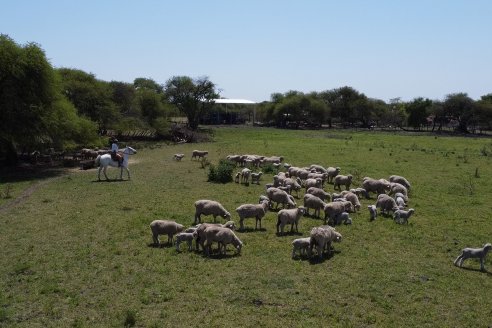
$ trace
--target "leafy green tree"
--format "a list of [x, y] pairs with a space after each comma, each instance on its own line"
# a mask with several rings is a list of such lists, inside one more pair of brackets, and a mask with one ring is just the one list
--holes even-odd
[[111, 100], [116, 106], [120, 114], [124, 116], [128, 116], [137, 117], [141, 115], [138, 107], [136, 103], [136, 91], [134, 85], [130, 83], [120, 82], [116, 81], [112, 81], [109, 83], [111, 90]]
[[[344, 124], [351, 124], [357, 122], [357, 117], [358, 115], [360, 120], [363, 116], [356, 113], [358, 106], [364, 105], [363, 100], [367, 98], [364, 94], [360, 93], [352, 87], [345, 86], [343, 87], [321, 92], [320, 96], [327, 104], [331, 110], [331, 115], [328, 122], [331, 128], [331, 119], [335, 118]], [[364, 111], [363, 107], [360, 111]]]
[[151, 90], [159, 94], [163, 94], [164, 90], [163, 91], [163, 86], [159, 84], [152, 79], [148, 78], [136, 78], [133, 83], [136, 90]]
[[427, 118], [431, 112], [432, 104], [432, 100], [425, 98], [420, 97], [414, 99], [410, 102], [408, 102], [405, 106], [406, 113], [408, 114], [407, 121], [408, 125], [416, 129], [420, 129], [421, 126], [427, 124]]
[[474, 119], [474, 115], [475, 105], [473, 100], [465, 93], [456, 93], [447, 95], [443, 103], [443, 107], [445, 114], [454, 119], [458, 122], [457, 131], [464, 133], [469, 133], [468, 128], [469, 123]]
[[218, 98], [219, 96], [215, 89], [215, 84], [210, 81], [208, 77], [204, 77], [193, 79], [186, 76], [175, 76], [168, 80], [165, 85], [165, 93], [169, 102], [174, 105], [187, 117], [189, 126], [192, 130], [196, 130], [200, 120], [205, 112], [206, 111], [211, 109], [214, 103], [213, 100]]

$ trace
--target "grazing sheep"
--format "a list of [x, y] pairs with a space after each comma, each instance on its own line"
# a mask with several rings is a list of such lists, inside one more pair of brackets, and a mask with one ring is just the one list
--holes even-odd
[[396, 198], [400, 197], [404, 199], [402, 200], [406, 201], [404, 202], [407, 203], [409, 199], [407, 199], [409, 198], [402, 193], [398, 193], [398, 192], [393, 195], [393, 196], [395, 199], [396, 201]]
[[259, 182], [261, 177], [263, 173], [261, 171], [257, 173], [251, 173], [251, 183], [255, 183], [256, 182], [259, 186]]
[[296, 191], [296, 196], [299, 197], [299, 191], [302, 187], [301, 186], [301, 181], [299, 178], [295, 179], [295, 180], [289, 177], [284, 180], [284, 185], [290, 187], [290, 191], [292, 192], [292, 190]]
[[317, 171], [315, 172], [323, 173], [327, 173], [327, 171], [323, 166], [315, 164], [311, 164], [313, 165], [310, 165], [309, 169], [314, 169]]
[[289, 185], [285, 185], [287, 186], [279, 186], [278, 189], [282, 190], [289, 194], [290, 196], [291, 192], [291, 186]]
[[243, 221], [247, 218], [256, 218], [255, 230], [260, 222], [260, 230], [261, 228], [261, 219], [264, 217], [268, 210], [270, 203], [268, 200], [264, 200], [261, 204], [244, 204], [236, 208], [236, 213], [237, 212], [240, 218], [240, 229], [243, 230], [244, 226]]
[[195, 158], [200, 159], [205, 157], [208, 153], [208, 151], [193, 150], [191, 159]]
[[291, 166], [291, 164], [287, 163], [285, 163], [283, 164], [284, 168], [288, 170]]
[[238, 254], [240, 254], [243, 243], [241, 241], [235, 234], [233, 231], [227, 228], [218, 226], [208, 226], [204, 231], [205, 238], [204, 247], [204, 251], [207, 256], [210, 256], [211, 246], [213, 242], [218, 242], [219, 248], [219, 254], [226, 254], [226, 246], [229, 244], [233, 244]]
[[293, 232], [294, 226], [295, 224], [295, 229], [297, 233], [298, 231], [298, 222], [305, 212], [305, 208], [303, 207], [298, 207], [300, 208], [288, 209], [283, 209], [278, 212], [277, 229], [277, 233], [279, 233], [283, 234], [284, 232], [284, 226], [288, 224], [291, 224], [291, 233]]
[[209, 215], [213, 215], [215, 221], [217, 216], [223, 217], [227, 220], [229, 220], [231, 216], [230, 214], [219, 202], [210, 200], [199, 200], [194, 203], [195, 209], [195, 224], [200, 223], [202, 214], [206, 216]]
[[270, 199], [268, 197], [264, 195], [260, 195], [259, 197], [259, 201], [258, 203], [260, 204], [264, 201], [268, 201], [270, 204]]
[[296, 254], [296, 251], [298, 251], [300, 256], [305, 256], [310, 254], [309, 250], [311, 237], [306, 237], [304, 238], [300, 238], [293, 240], [292, 245], [293, 245], [292, 254], [292, 258], [295, 258]]
[[336, 201], [338, 199], [344, 199], [343, 196], [343, 194], [341, 193], [332, 193], [331, 198], [332, 201]]
[[361, 205], [359, 200], [356, 194], [349, 191], [350, 192], [342, 192], [344, 198], [349, 201], [353, 204], [356, 211], [358, 211], [359, 210]]
[[280, 189], [272, 187], [267, 190], [267, 196], [273, 204], [274, 201], [276, 204], [276, 209], [278, 206], [278, 204], [282, 204], [283, 208], [293, 208], [297, 205], [296, 204], [292, 197], [288, 193]]
[[324, 206], [325, 218], [325, 222], [330, 221], [336, 220], [334, 219], [337, 217], [335, 216], [344, 212], [353, 212], [353, 204], [349, 201], [342, 201], [340, 202], [333, 202], [327, 203], [325, 207]]
[[363, 196], [367, 199], [369, 199], [370, 198], [368, 192], [363, 188], [362, 188], [358, 187], [360, 188], [350, 189], [350, 191], [354, 193], [360, 198], [362, 196]]
[[410, 217], [415, 211], [413, 208], [411, 208], [407, 211], [400, 209], [394, 211], [393, 217], [396, 223], [401, 223], [399, 224], [406, 223], [408, 224], [408, 220]]
[[462, 267], [464, 260], [471, 258], [479, 258], [480, 260], [480, 269], [481, 271], [485, 271], [484, 262], [485, 264], [485, 258], [487, 254], [492, 248], [492, 244], [491, 243], [487, 243], [481, 248], [466, 248], [462, 249], [461, 254], [455, 259], [454, 264], [455, 265], [461, 267]]
[[348, 176], [342, 175], [337, 175], [334, 179], [334, 189], [338, 189], [341, 190], [341, 185], [344, 185], [346, 188], [346, 190], [349, 190], [352, 182], [352, 175], [346, 175]]
[[317, 179], [311, 178], [309, 178], [305, 180], [304, 183], [305, 188], [308, 189], [311, 187], [323, 188], [322, 187], [322, 179], [320, 178], [315, 178]]
[[393, 212], [399, 209], [397, 205], [395, 200], [389, 196], [385, 194], [380, 194], [378, 197], [376, 204], [376, 207], [381, 209], [381, 213], [390, 212], [388, 211], [393, 211]]
[[343, 222], [346, 225], [352, 224], [352, 220], [349, 216], [349, 213], [345, 212], [343, 212], [341, 213], [336, 215], [334, 221], [334, 225], [339, 225]]
[[188, 246], [188, 250], [191, 251], [192, 249], [192, 242], [197, 236], [198, 235], [196, 231], [192, 232], [182, 232], [177, 234], [176, 237], [176, 250], [179, 251], [180, 251], [180, 244], [185, 241], [187, 242]]
[[406, 197], [408, 197], [408, 191], [406, 187], [405, 186], [398, 183], [392, 183], [394, 182], [390, 183], [390, 194], [394, 194], [399, 193], [403, 194]]
[[404, 186], [409, 190], [410, 190], [411, 186], [407, 179], [401, 176], [395, 175], [393, 175], [389, 177], [389, 181], [392, 182], [398, 183]]
[[178, 233], [183, 231], [183, 225], [179, 224], [174, 221], [166, 220], [155, 220], [151, 222], [150, 226], [152, 233], [154, 245], [159, 246], [160, 244], [159, 235], [168, 235], [168, 244], [172, 245], [173, 241], [173, 236]]
[[331, 248], [331, 242], [342, 242], [342, 235], [333, 228], [328, 226], [322, 226], [320, 227], [316, 227], [311, 230], [310, 235], [310, 247], [309, 254], [312, 254], [313, 247], [316, 246], [318, 257], [321, 259], [323, 255], [323, 251], [327, 248], [328, 252]]
[[362, 186], [366, 191], [368, 195], [370, 192], [374, 192], [378, 195], [380, 194], [384, 194], [391, 189], [389, 183], [383, 182], [385, 181], [378, 180], [371, 178], [365, 177], [363, 180]]
[[311, 194], [316, 196], [322, 200], [325, 201], [331, 199], [331, 195], [327, 192], [326, 193], [323, 189], [314, 187], [309, 187], [306, 192], [307, 194]]
[[249, 178], [251, 174], [252, 171], [250, 169], [246, 168], [244, 168], [241, 172], [241, 183], [245, 183], [245, 184], [249, 183]]
[[173, 159], [175, 159], [177, 161], [181, 161], [181, 160], [185, 155], [181, 153], [182, 154], [175, 154], [173, 155]]
[[326, 170], [327, 175], [328, 173], [328, 183], [332, 183], [334, 178], [338, 175], [339, 175], [340, 171], [341, 171], [340, 167], [329, 167]]
[[370, 214], [370, 217], [371, 221], [376, 219], [377, 217], [377, 210], [376, 205], [368, 205], [368, 209]]
[[196, 241], [196, 250], [199, 251], [199, 247], [200, 245], [204, 251], [205, 234], [205, 230], [209, 227], [212, 226], [216, 226], [230, 229], [231, 230], [235, 230], [235, 225], [234, 221], [229, 221], [224, 224], [218, 224], [206, 223], [200, 224], [198, 225], [196, 230], [197, 234]]
[[397, 204], [400, 209], [404, 209], [406, 205], [405, 200], [404, 202], [404, 198], [400, 197], [396, 197], [395, 200]]
[[304, 197], [304, 207], [306, 210], [306, 214], [309, 215], [309, 209], [312, 208], [314, 209], [314, 214], [312, 214], [316, 217], [320, 217], [320, 211], [322, 208], [323, 210], [326, 205], [326, 203], [318, 197], [314, 195], [310, 194], [305, 194]]
[[327, 181], [328, 175], [327, 173], [319, 173], [315, 172], [317, 173], [312, 173], [308, 174], [308, 178], [313, 179], [321, 179], [321, 188], [325, 187], [324, 186], [324, 183]]
[[267, 189], [274, 187], [274, 184], [272, 183], [269, 183], [265, 184], [265, 190], [269, 190]]

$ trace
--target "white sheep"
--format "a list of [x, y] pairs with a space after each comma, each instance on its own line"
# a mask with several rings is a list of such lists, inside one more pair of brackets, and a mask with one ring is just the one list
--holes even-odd
[[354, 212], [353, 209], [353, 204], [349, 201], [342, 201], [340, 202], [331, 202], [326, 204], [324, 208], [325, 218], [325, 222], [335, 220], [336, 216], [336, 215], [340, 214], [344, 212]]
[[349, 191], [345, 191], [341, 193], [345, 199], [349, 201], [353, 204], [356, 211], [358, 211], [359, 210], [361, 205], [359, 200], [356, 194]]
[[296, 232], [298, 232], [298, 223], [300, 219], [305, 213], [305, 207], [298, 207], [300, 208], [288, 209], [283, 209], [279, 211], [277, 217], [278, 217], [277, 224], [277, 233], [283, 234], [285, 225], [291, 224], [291, 234], [294, 229], [294, 224]]
[[208, 151], [193, 150], [192, 154], [191, 159], [195, 158], [200, 159], [205, 157], [208, 153]]
[[219, 254], [226, 254], [226, 248], [228, 244], [233, 244], [238, 254], [240, 254], [243, 243], [241, 241], [235, 234], [232, 230], [224, 227], [216, 226], [208, 226], [204, 231], [205, 238], [204, 247], [204, 251], [207, 256], [210, 256], [211, 246], [213, 242], [218, 242], [219, 248]]
[[313, 247], [316, 246], [317, 250], [318, 256], [321, 259], [323, 255], [323, 251], [327, 248], [328, 252], [331, 248], [331, 242], [342, 242], [342, 235], [333, 228], [328, 226], [322, 226], [320, 227], [316, 227], [311, 230], [310, 235], [310, 247], [309, 254], [312, 254]]
[[261, 177], [263, 173], [260, 171], [257, 173], [251, 173], [251, 183], [255, 183], [256, 182], [259, 186], [259, 182]]
[[261, 204], [244, 204], [236, 208], [236, 213], [237, 212], [240, 218], [240, 229], [243, 231], [244, 227], [243, 221], [247, 218], [255, 218], [256, 220], [255, 229], [258, 229], [258, 221], [260, 224], [260, 230], [261, 228], [261, 219], [264, 217], [268, 210], [270, 203], [268, 200], [264, 200]]
[[310, 165], [309, 169], [314, 169], [317, 171], [315, 172], [323, 173], [327, 173], [327, 171], [323, 166], [315, 164], [311, 164], [313, 165]]
[[377, 217], [377, 210], [376, 205], [368, 205], [368, 209], [370, 214], [370, 217], [371, 221], [376, 219]]
[[350, 189], [350, 191], [354, 193], [360, 198], [362, 196], [363, 196], [367, 199], [369, 199], [370, 198], [368, 192], [363, 188], [362, 188], [358, 187], [360, 188]]
[[241, 172], [237, 172], [235, 175], [234, 181], [236, 182], [234, 183], [240, 183]]
[[249, 178], [251, 174], [252, 171], [250, 169], [246, 168], [244, 168], [241, 172], [241, 183], [245, 183], [245, 184], [249, 183]]
[[296, 204], [291, 195], [290, 195], [286, 192], [280, 189], [272, 187], [267, 190], [267, 196], [273, 204], [274, 201], [276, 204], [276, 209], [278, 206], [278, 204], [282, 204], [285, 209], [285, 207], [290, 208], [292, 208], [296, 206]]
[[403, 194], [406, 197], [408, 197], [408, 192], [407, 188], [403, 185], [398, 183], [391, 182], [390, 185], [390, 194], [394, 194], [399, 193]]
[[320, 188], [312, 187], [306, 190], [306, 194], [311, 194], [316, 196], [322, 200], [324, 201], [329, 200], [331, 200], [331, 194], [327, 192]]
[[454, 264], [455, 265], [461, 267], [462, 267], [464, 260], [471, 258], [479, 258], [480, 260], [480, 269], [481, 271], [485, 271], [484, 262], [485, 264], [485, 258], [487, 254], [492, 248], [492, 244], [491, 243], [487, 243], [481, 248], [466, 248], [462, 249], [461, 254], [455, 259]]
[[392, 182], [398, 183], [404, 186], [409, 190], [410, 190], [411, 186], [408, 180], [405, 178], [401, 176], [395, 175], [393, 175], [389, 177], [389, 181]]
[[188, 250], [191, 251], [192, 249], [192, 243], [195, 238], [196, 240], [197, 234], [196, 230], [193, 232], [182, 232], [177, 234], [176, 237], [176, 250], [179, 251], [180, 251], [180, 244], [185, 241], [187, 242], [188, 246]]
[[306, 237], [304, 238], [298, 238], [294, 240], [293, 239], [292, 246], [293, 246], [292, 253], [292, 258], [295, 258], [296, 254], [297, 250], [298, 251], [300, 256], [305, 256], [310, 254], [309, 250], [311, 237]]
[[212, 226], [216, 226], [230, 229], [231, 230], [235, 230], [236, 227], [234, 221], [229, 221], [223, 224], [203, 223], [198, 225], [196, 230], [197, 234], [196, 241], [196, 250], [199, 251], [199, 246], [202, 246], [202, 249], [204, 249], [205, 236], [205, 232], [204, 232], [208, 227]]
[[400, 197], [395, 197], [395, 202], [396, 200], [397, 205], [400, 209], [404, 209], [406, 205], [404, 198]]
[[407, 223], [408, 225], [408, 220], [410, 217], [415, 211], [413, 208], [411, 208], [407, 211], [400, 209], [394, 211], [393, 217], [396, 223]]
[[206, 216], [209, 215], [213, 215], [214, 221], [215, 222], [217, 216], [223, 217], [224, 219], [229, 220], [231, 216], [230, 214], [219, 202], [211, 200], [199, 200], [194, 203], [195, 209], [195, 224], [200, 223], [202, 214]]
[[343, 212], [336, 215], [334, 221], [334, 225], [339, 225], [343, 222], [346, 225], [352, 224], [352, 218], [349, 217], [349, 213], [347, 212]]
[[306, 190], [312, 187], [322, 188], [322, 179], [320, 178], [309, 178], [304, 181], [304, 186], [306, 189]]
[[341, 190], [341, 185], [344, 185], [347, 191], [348, 189], [349, 191], [352, 180], [352, 175], [348, 174], [350, 175], [337, 175], [334, 179], [334, 189], [338, 189]]
[[333, 181], [333, 180], [338, 174], [339, 176], [340, 171], [341, 171], [340, 167], [328, 167], [326, 170], [327, 175], [328, 173], [328, 183], [334, 182]]
[[322, 208], [323, 210], [326, 205], [326, 203], [318, 197], [314, 195], [310, 194], [305, 194], [304, 197], [304, 207], [306, 210], [306, 214], [309, 215], [309, 209], [312, 208], [314, 209], [314, 214], [312, 214], [316, 217], [320, 217], [320, 211]]
[[173, 156], [173, 160], [174, 159], [177, 161], [181, 161], [181, 160], [185, 155], [181, 153], [177, 153], [179, 154], [174, 154]]
[[376, 193], [377, 195], [387, 193], [385, 192], [390, 190], [390, 184], [381, 180], [377, 180], [372, 178], [365, 177], [363, 180], [362, 185], [363, 189], [365, 189], [368, 195], [371, 191], [372, 192]]
[[178, 233], [183, 231], [183, 225], [179, 224], [174, 221], [166, 220], [155, 220], [151, 222], [150, 227], [152, 234], [154, 245], [159, 246], [160, 244], [159, 235], [168, 235], [168, 244], [172, 245], [173, 241], [173, 236]]
[[381, 209], [381, 213], [390, 212], [388, 211], [393, 211], [393, 212], [399, 209], [394, 199], [388, 195], [384, 194], [380, 194], [378, 197], [376, 204], [376, 207]]

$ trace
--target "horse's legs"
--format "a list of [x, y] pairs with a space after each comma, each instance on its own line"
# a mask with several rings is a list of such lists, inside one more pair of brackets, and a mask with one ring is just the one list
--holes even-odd
[[103, 172], [105, 177], [108, 182], [109, 180], [109, 179], [106, 172], [107, 171], [107, 167], [106, 165], [103, 169]]
[[103, 166], [99, 166], [98, 173], [98, 181], [102, 180], [100, 179], [100, 175], [102, 167]]
[[120, 169], [120, 180], [122, 180], [123, 168], [123, 166], [121, 166]]
[[127, 171], [128, 179], [129, 181], [131, 177], [129, 168], [127, 167], [125, 167], [126, 171]]

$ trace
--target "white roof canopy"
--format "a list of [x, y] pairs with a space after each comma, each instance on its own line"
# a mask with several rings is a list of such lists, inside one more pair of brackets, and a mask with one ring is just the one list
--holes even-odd
[[248, 100], [242, 99], [215, 99], [213, 100], [215, 103], [222, 104], [256, 104], [256, 102]]

